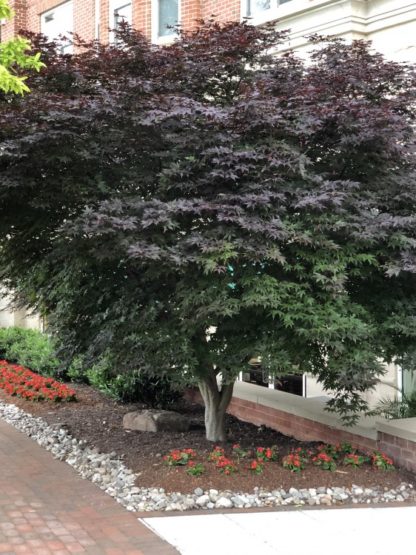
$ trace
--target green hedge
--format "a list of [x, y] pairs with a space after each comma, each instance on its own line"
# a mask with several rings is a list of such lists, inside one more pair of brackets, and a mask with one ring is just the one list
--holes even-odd
[[26, 329], [15, 327], [0, 328], [0, 358], [25, 366], [42, 375], [49, 376], [55, 376], [58, 372], [59, 366], [59, 362], [55, 355], [53, 344], [48, 336], [36, 330]]

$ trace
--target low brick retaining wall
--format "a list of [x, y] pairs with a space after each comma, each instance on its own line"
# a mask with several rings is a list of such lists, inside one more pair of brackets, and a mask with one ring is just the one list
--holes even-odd
[[[236, 382], [233, 397], [228, 409], [228, 412], [243, 421], [250, 422], [256, 425], [264, 425], [282, 433], [300, 440], [333, 443], [347, 442], [364, 451], [381, 450], [393, 458], [397, 466], [416, 473], [416, 418], [390, 421], [378, 418], [361, 418], [357, 425], [352, 427], [346, 427], [339, 420], [337, 416], [324, 410], [326, 400], [322, 398], [304, 398], [278, 391], [242, 382]], [[187, 398], [195, 402], [203, 402], [198, 391], [192, 390], [187, 393]]]
[[396, 461], [398, 465], [410, 471], [416, 472], [416, 418], [407, 418], [409, 419], [394, 420], [379, 422], [377, 426], [378, 430], [378, 440], [379, 448], [387, 453]]
[[410, 471], [416, 472], [416, 443], [408, 440], [380, 432], [379, 435], [379, 449], [389, 454], [397, 463], [397, 465]]
[[377, 449], [377, 441], [352, 433], [312, 420], [293, 414], [234, 397], [231, 401], [228, 412], [241, 420], [250, 422], [257, 425], [264, 425], [299, 440], [312, 441], [320, 441], [333, 444], [347, 442], [365, 451]]

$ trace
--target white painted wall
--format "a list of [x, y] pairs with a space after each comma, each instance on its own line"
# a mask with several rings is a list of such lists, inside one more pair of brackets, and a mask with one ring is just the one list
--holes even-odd
[[372, 40], [375, 48], [389, 58], [399, 61], [416, 61], [416, 0], [294, 0], [284, 4], [267, 14], [263, 14], [261, 19], [253, 19], [252, 23], [261, 23], [267, 20], [276, 22], [277, 29], [291, 29], [290, 38], [286, 46], [301, 52], [310, 49], [307, 40], [307, 36], [315, 33], [343, 37], [349, 40], [356, 39], [363, 39]]
[[42, 330], [43, 325], [40, 317], [32, 314], [28, 311], [23, 309], [12, 311], [9, 306], [10, 299], [4, 296], [4, 292], [0, 291], [0, 327], [10, 327], [15, 326], [24, 328]]

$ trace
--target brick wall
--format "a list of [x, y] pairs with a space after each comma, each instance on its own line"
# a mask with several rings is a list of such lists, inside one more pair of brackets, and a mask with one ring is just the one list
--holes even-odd
[[73, 0], [74, 28], [74, 32], [84, 39], [87, 40], [93, 40], [95, 37], [95, 4], [94, 0]]
[[181, 0], [181, 23], [184, 29], [189, 30], [193, 30], [197, 25], [197, 21], [202, 18], [202, 12], [201, 3], [203, 6], [206, 2], [195, 0]]
[[26, 0], [10, 0], [9, 3], [15, 14], [13, 19], [7, 22], [1, 26], [1, 40], [4, 41], [8, 40], [12, 38], [17, 34], [20, 29], [26, 29], [27, 25], [27, 17]]
[[51, 9], [60, 4], [63, 3], [56, 0], [35, 0], [33, 1], [28, 1], [27, 10], [27, 29], [34, 32], [40, 32], [40, 14]]
[[311, 441], [320, 441], [333, 444], [347, 442], [365, 451], [377, 449], [377, 444], [374, 440], [308, 419], [269, 407], [234, 397], [229, 405], [228, 412], [241, 420], [249, 422], [258, 425], [264, 425], [282, 433], [300, 440]]
[[152, 30], [151, 25], [151, 16], [152, 4], [151, 0], [133, 0], [132, 11], [133, 9], [133, 27], [143, 33], [150, 38]]
[[396, 461], [400, 464], [401, 467], [411, 471], [416, 472], [416, 442], [382, 432], [379, 432], [379, 440], [378, 442], [380, 450], [384, 451]]
[[223, 22], [228, 21], [240, 20], [241, 3], [240, 0], [207, 0], [205, 1], [201, 0], [201, 12], [202, 18], [206, 19], [213, 15], [215, 15], [218, 20]]
[[[396, 465], [409, 471], [416, 472], [416, 440], [406, 439], [392, 433], [378, 431], [375, 439], [361, 435], [352, 427], [350, 432], [342, 429], [291, 413], [234, 396], [230, 404], [227, 412], [243, 421], [249, 422], [259, 426], [264, 425], [291, 437], [306, 441], [320, 441], [333, 444], [347, 442], [364, 451], [380, 450], [392, 457]], [[189, 390], [185, 397], [192, 402], [203, 403], [198, 390]], [[416, 418], [413, 426], [416, 433]]]
[[[240, 0], [181, 0], [181, 21], [183, 28], [189, 30], [195, 28], [197, 20], [206, 19], [214, 15], [221, 21], [240, 20]], [[14, 20], [2, 26], [2, 41], [12, 37], [21, 29], [27, 29], [34, 32], [40, 32], [40, 14], [53, 8], [63, 2], [59, 0], [12, 0], [11, 4], [16, 14]], [[95, 0], [74, 0], [74, 32], [87, 40], [95, 38]], [[151, 13], [152, 0], [132, 0], [133, 26], [150, 38], [152, 30]], [[109, 28], [114, 23], [109, 21], [109, 0], [100, 0], [100, 15], [99, 19], [100, 29], [100, 39], [103, 43], [109, 40]]]

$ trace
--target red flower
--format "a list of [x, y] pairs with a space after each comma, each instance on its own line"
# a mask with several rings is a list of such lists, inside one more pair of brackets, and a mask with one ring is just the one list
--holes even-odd
[[27, 369], [22, 366], [8, 363], [2, 360], [0, 363], [0, 388], [4, 389], [9, 395], [16, 395], [25, 399], [32, 400], [48, 400], [55, 401], [75, 399], [75, 391], [62, 384], [50, 378], [44, 378]]

